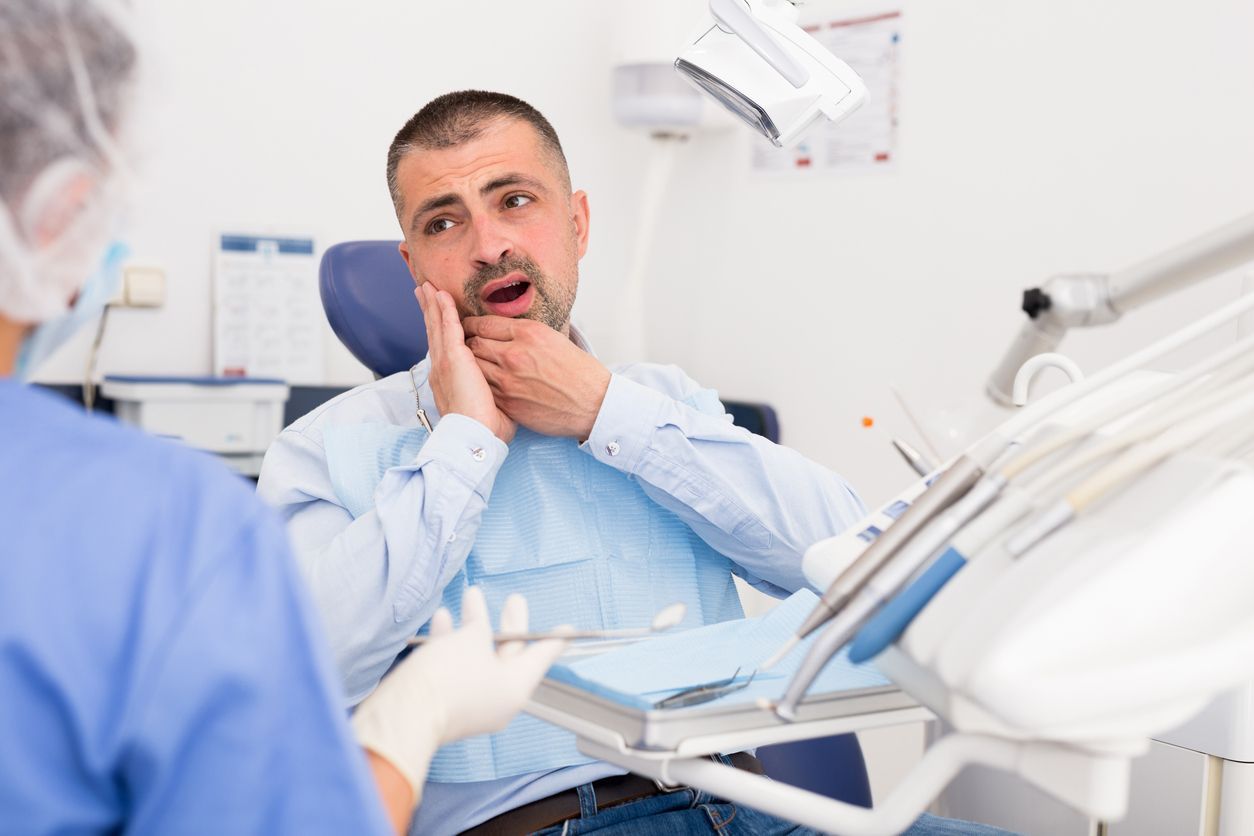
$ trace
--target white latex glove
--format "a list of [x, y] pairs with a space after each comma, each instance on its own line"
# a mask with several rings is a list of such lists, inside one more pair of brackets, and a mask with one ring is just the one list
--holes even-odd
[[[432, 618], [430, 632], [433, 640], [416, 650], [382, 680], [379, 686], [357, 709], [350, 720], [359, 744], [389, 761], [410, 783], [418, 803], [430, 762], [438, 746], [461, 738], [504, 729], [518, 712], [568, 643], [557, 639], [529, 643], [511, 642], [495, 647], [486, 601], [480, 589], [471, 586], [462, 598], [463, 626], [454, 631], [451, 614], [442, 607]], [[528, 614], [525, 598], [511, 594], [502, 608], [500, 628], [502, 633], [521, 633], [527, 630]]]

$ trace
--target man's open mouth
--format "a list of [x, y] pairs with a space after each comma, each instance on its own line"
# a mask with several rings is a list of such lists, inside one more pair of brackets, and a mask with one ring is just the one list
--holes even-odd
[[535, 285], [528, 277], [518, 271], [493, 282], [484, 287], [480, 297], [484, 311], [488, 314], [513, 318], [525, 315], [531, 307], [536, 295]]
[[523, 295], [530, 287], [530, 282], [526, 280], [516, 280], [493, 291], [484, 298], [486, 302], [494, 304], [502, 304], [514, 301]]

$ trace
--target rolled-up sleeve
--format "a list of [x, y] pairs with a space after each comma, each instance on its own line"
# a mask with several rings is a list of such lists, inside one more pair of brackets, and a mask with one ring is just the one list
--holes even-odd
[[706, 543], [733, 561], [746, 582], [775, 595], [797, 590], [806, 584], [801, 568], [802, 555], [813, 542], [833, 536], [861, 518], [866, 510], [852, 488], [835, 473], [794, 451], [734, 425], [713, 391], [701, 388], [673, 366], [637, 366], [613, 376], [592, 431], [582, 448], [596, 459], [635, 478], [651, 498], [683, 519]]

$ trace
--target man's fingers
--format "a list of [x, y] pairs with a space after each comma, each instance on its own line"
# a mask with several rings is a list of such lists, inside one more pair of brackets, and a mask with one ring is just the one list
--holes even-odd
[[470, 336], [466, 341], [467, 346], [478, 359], [499, 364], [504, 344], [500, 341], [496, 341], [477, 336]]
[[438, 313], [438, 306], [433, 303], [433, 288], [425, 282], [416, 288], [415, 294], [418, 299], [423, 312], [427, 333], [429, 351], [433, 349], [438, 352], [442, 349], [442, 336], [441, 319]]
[[450, 294], [444, 291], [436, 291], [435, 297], [440, 312], [441, 326], [443, 334], [444, 348], [451, 353], [455, 351], [463, 345], [465, 338], [461, 323], [457, 313], [456, 306]]
[[518, 328], [523, 327], [518, 320], [496, 316], [472, 316], [466, 318], [462, 323], [465, 333], [469, 336], [476, 336], [491, 340], [506, 341], [514, 338]]
[[493, 390], [495, 395], [499, 393], [500, 383], [503, 377], [503, 370], [492, 361], [476, 357], [476, 362], [480, 370], [488, 384]]

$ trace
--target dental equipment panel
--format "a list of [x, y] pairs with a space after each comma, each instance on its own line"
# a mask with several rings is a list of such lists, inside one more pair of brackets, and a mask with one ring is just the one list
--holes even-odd
[[[962, 453], [881, 538], [865, 548], [855, 540], [861, 525], [839, 535], [842, 571], [826, 588], [822, 603], [802, 627], [807, 632], [835, 619], [811, 650], [811, 658], [803, 665], [777, 711], [788, 718], [827, 659], [839, 651], [895, 595], [907, 585], [912, 577], [944, 552], [947, 541], [996, 500], [1009, 483], [1009, 475], [999, 472], [998, 464], [1007, 461], [1028, 436], [1065, 406], [1082, 410], [1099, 390], [1254, 308], [1254, 294], [1229, 305], [1097, 373], [1037, 401]], [[811, 549], [833, 549], [827, 540]], [[860, 552], [851, 562], [848, 554]]]
[[675, 61], [676, 70], [687, 80], [780, 148], [796, 144], [813, 124], [821, 119], [837, 122], [851, 114], [866, 96], [866, 87], [856, 73], [796, 24], [797, 12], [792, 0], [709, 0], [710, 19]]
[[283, 428], [284, 408], [289, 396], [289, 387], [284, 381], [255, 378], [209, 378], [187, 377], [106, 376], [100, 392], [115, 401], [115, 413], [118, 419], [155, 435], [180, 440], [189, 445], [216, 454], [242, 475], [257, 476], [267, 448]]

